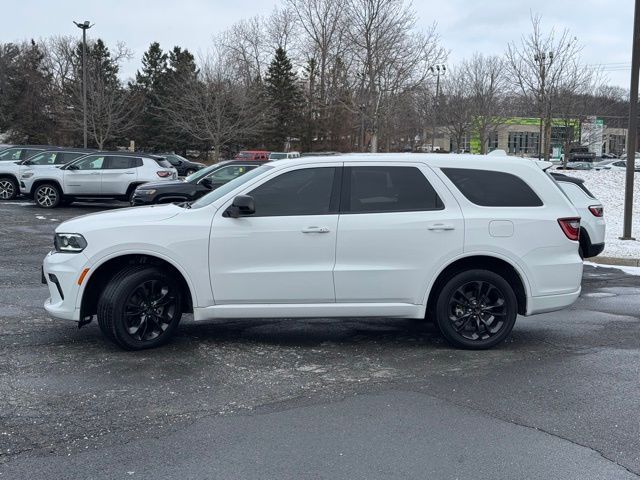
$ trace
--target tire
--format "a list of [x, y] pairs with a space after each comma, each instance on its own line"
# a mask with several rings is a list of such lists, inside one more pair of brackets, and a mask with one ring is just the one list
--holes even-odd
[[38, 185], [34, 191], [34, 200], [37, 205], [42, 208], [55, 208], [60, 205], [62, 198], [61, 192], [58, 186], [53, 183], [45, 183]]
[[16, 198], [19, 192], [19, 187], [17, 182], [15, 179], [8, 177], [2, 177], [0, 180], [0, 200], [12, 200]]
[[195, 173], [195, 170], [191, 169], [189, 169], [185, 171], [185, 176], [184, 174], [185, 178], [187, 176], [193, 175], [191, 174]]
[[[128, 350], [139, 350], [158, 347], [170, 340], [181, 319], [183, 297], [180, 285], [162, 269], [147, 265], [134, 265], [126, 267], [115, 275], [107, 285], [98, 302], [97, 311], [98, 324], [104, 335], [122, 348]], [[167, 302], [154, 309], [154, 302], [164, 298]]]
[[478, 269], [462, 272], [449, 279], [438, 294], [435, 310], [437, 324], [445, 339], [454, 347], [477, 350], [490, 348], [505, 340], [512, 330], [516, 320], [518, 308], [516, 296], [512, 288], [504, 278], [494, 272]]

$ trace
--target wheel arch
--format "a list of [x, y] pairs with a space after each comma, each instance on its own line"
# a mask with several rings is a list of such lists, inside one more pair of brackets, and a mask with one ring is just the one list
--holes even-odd
[[43, 184], [50, 183], [55, 184], [58, 189], [59, 189], [60, 193], [64, 196], [64, 192], [61, 184], [59, 180], [55, 179], [45, 178], [41, 179], [38, 179], [34, 181], [31, 187], [30, 194], [33, 195], [38, 186], [42, 185]]
[[79, 303], [81, 320], [96, 313], [97, 305], [100, 293], [116, 272], [129, 265], [146, 264], [163, 268], [176, 278], [182, 287], [186, 298], [186, 304], [184, 308], [184, 313], [192, 313], [195, 295], [191, 284], [182, 269], [168, 259], [154, 253], [132, 253], [128, 252], [120, 255], [107, 257], [91, 268], [91, 274], [87, 278], [84, 288], [80, 293]]
[[438, 294], [447, 281], [457, 274], [463, 271], [473, 269], [481, 269], [491, 271], [503, 277], [512, 285], [518, 304], [518, 313], [525, 316], [527, 309], [527, 287], [526, 278], [518, 268], [505, 259], [490, 255], [484, 254], [477, 254], [456, 259], [443, 268], [438, 275], [429, 290], [426, 306], [426, 314], [429, 315], [433, 312]]
[[13, 180], [18, 184], [19, 184], [19, 180], [15, 174], [11, 173], [0, 173], [0, 179], [3, 178], [8, 178]]

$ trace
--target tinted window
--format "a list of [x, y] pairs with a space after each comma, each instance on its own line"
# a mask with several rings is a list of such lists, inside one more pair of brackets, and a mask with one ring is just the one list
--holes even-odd
[[80, 160], [73, 165], [79, 170], [97, 170], [102, 169], [105, 162], [105, 156], [96, 156], [92, 155]]
[[514, 175], [502, 172], [470, 169], [442, 168], [443, 172], [469, 201], [477, 205], [495, 207], [534, 207], [543, 205], [542, 201], [532, 189], [522, 180]]
[[23, 149], [22, 154], [20, 158], [22, 159], [26, 159], [31, 157], [35, 155], [35, 154], [43, 151], [43, 149]]
[[162, 159], [152, 159], [160, 166], [166, 168], [171, 168], [172, 166], [170, 162], [164, 158], [160, 158]]
[[244, 165], [230, 165], [232, 166], [223, 167], [210, 174], [209, 177], [216, 183], [225, 183], [247, 172], [251, 168]]
[[335, 168], [327, 167], [311, 168], [296, 170], [284, 173], [260, 186], [248, 194], [255, 199], [256, 216], [282, 216], [305, 215], [319, 215], [331, 213], [331, 201]]
[[76, 159], [82, 156], [86, 155], [86, 153], [78, 152], [66, 152], [62, 153], [59, 153], [56, 158], [56, 164], [64, 164]]
[[0, 153], [0, 160], [19, 160], [21, 157], [22, 149], [20, 148], [10, 148]]
[[137, 165], [136, 158], [131, 157], [115, 156], [110, 156], [107, 163], [106, 168], [109, 169], [124, 169], [135, 168]]
[[56, 152], [45, 152], [36, 155], [29, 159], [27, 164], [32, 165], [50, 165], [56, 163], [56, 158], [60, 157], [60, 153]]
[[171, 156], [167, 156], [166, 159], [171, 165], [176, 166], [180, 164], [181, 162], [178, 158]]
[[369, 166], [353, 167], [346, 170], [348, 177], [347, 193], [345, 192], [346, 202], [343, 206], [342, 211], [353, 213], [361, 213], [434, 210], [444, 208], [442, 203], [435, 191], [421, 171], [415, 167]]

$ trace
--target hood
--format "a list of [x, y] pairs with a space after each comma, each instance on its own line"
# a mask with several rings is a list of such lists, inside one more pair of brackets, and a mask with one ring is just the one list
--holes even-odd
[[115, 227], [139, 226], [148, 223], [154, 223], [169, 219], [185, 211], [184, 209], [172, 204], [164, 204], [139, 207], [120, 208], [109, 211], [90, 214], [74, 218], [64, 222], [57, 227], [55, 231], [58, 233], [83, 233], [91, 231], [97, 231]]
[[170, 186], [183, 185], [185, 182], [182, 180], [169, 180], [171, 181], [149, 182], [145, 183], [136, 188], [139, 190], [147, 190], [156, 188], [160, 188]]

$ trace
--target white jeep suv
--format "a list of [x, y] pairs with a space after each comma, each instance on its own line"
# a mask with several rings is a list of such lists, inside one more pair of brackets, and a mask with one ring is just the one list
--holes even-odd
[[44, 259], [43, 276], [51, 294], [44, 307], [51, 316], [87, 324], [96, 315], [102, 332], [126, 350], [160, 346], [171, 337], [184, 313], [193, 313], [194, 320], [279, 317], [396, 317], [434, 320], [446, 339], [457, 347], [480, 349], [492, 347], [508, 337], [518, 316], [559, 310], [572, 304], [581, 292], [582, 260], [578, 254], [579, 216], [570, 201], [534, 161], [505, 157], [422, 154], [362, 154], [337, 157], [289, 159], [266, 164], [228, 183], [191, 204], [171, 204], [112, 211], [65, 221], [55, 230], [55, 249]]
[[129, 201], [138, 185], [152, 181], [172, 180], [177, 178], [177, 172], [165, 158], [147, 154], [123, 152], [100, 152], [83, 157], [60, 168], [23, 172], [21, 176], [20, 192], [33, 198], [36, 204], [43, 208], [52, 208], [81, 199], [111, 198]]
[[69, 148], [54, 148], [38, 153], [29, 158], [15, 162], [0, 162], [0, 199], [7, 200], [14, 199], [20, 192], [20, 178], [29, 171], [32, 176], [34, 171], [43, 168], [50, 168], [59, 167], [63, 165], [88, 154], [96, 150], [89, 150]]

